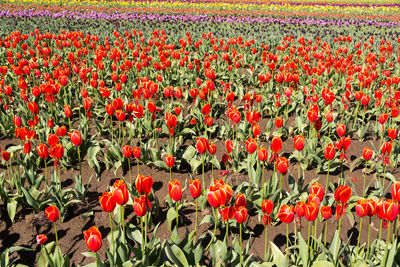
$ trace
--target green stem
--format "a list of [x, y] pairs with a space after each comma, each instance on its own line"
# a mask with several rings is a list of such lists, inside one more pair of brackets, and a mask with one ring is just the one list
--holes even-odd
[[[339, 217], [340, 215], [339, 219], [338, 234], [338, 238], [340, 241], [340, 232], [341, 228], [342, 212], [342, 206], [339, 211]], [[337, 242], [336, 249], [336, 251], [339, 251], [339, 242]], [[337, 263], [340, 255], [337, 255], [336, 263]]]
[[326, 194], [328, 193], [327, 189], [328, 191], [329, 181], [329, 176], [330, 166], [331, 160], [329, 160], [328, 163], [328, 167], [326, 180], [325, 193]]
[[120, 207], [122, 208], [121, 217], [122, 221], [123, 233], [124, 241], [125, 239], [125, 227], [124, 212], [124, 206]]
[[250, 166], [249, 171], [249, 186], [251, 184], [252, 176], [252, 154], [250, 154], [250, 164], [249, 168]]
[[325, 219], [324, 233], [324, 247], [326, 247], [327, 232], [327, 222]]
[[131, 169], [130, 158], [128, 158], [128, 165], [129, 171], [130, 183], [132, 186], [132, 180]]
[[147, 217], [146, 219], [147, 214], [143, 217], [145, 217], [144, 220], [144, 249], [146, 249], [147, 241]]
[[96, 252], [95, 252], [96, 266], [96, 267], [100, 266], [98, 264], [98, 256]]
[[368, 232], [367, 247], [368, 251], [367, 255], [369, 255], [366, 257], [369, 257], [370, 247], [370, 241], [371, 225], [371, 217], [370, 215], [369, 220]]
[[262, 185], [263, 191], [263, 196], [264, 198], [266, 194], [265, 189], [265, 172], [264, 174], [265, 166], [265, 162], [263, 162], [262, 169], [262, 177], [263, 181]]
[[215, 219], [214, 228], [213, 235], [209, 243], [205, 249], [205, 251], [207, 251], [211, 244], [214, 238], [216, 233], [217, 223], [217, 215], [216, 208], [214, 213]]
[[382, 219], [380, 223], [379, 234], [378, 239], [381, 240], [382, 232], [383, 221]]
[[238, 226], [240, 226], [240, 266], [243, 266], [243, 259], [242, 246], [243, 248], [242, 243], [242, 223]]
[[361, 217], [360, 222], [360, 227], [357, 243], [356, 250], [355, 252], [357, 256], [358, 254], [358, 250], [360, 241], [361, 233], [362, 229], [363, 217]]
[[288, 254], [289, 251], [289, 225], [287, 222], [286, 227], [286, 248]]
[[[170, 169], [170, 181], [172, 181], [172, 167], [168, 168]], [[204, 182], [204, 181], [203, 180], [203, 182]]]
[[113, 226], [112, 221], [112, 216], [110, 211], [109, 214], [110, 225], [111, 231], [111, 240], [110, 249], [111, 247], [114, 242]]
[[362, 193], [363, 191], [362, 196], [363, 198], [365, 194], [365, 184], [366, 180], [367, 168], [368, 161], [365, 161], [365, 170], [363, 184], [363, 190]]
[[82, 164], [80, 154], [80, 149], [78, 145], [77, 149], [78, 153], [78, 158], [80, 165], [80, 170], [81, 180], [82, 178]]
[[45, 193], [46, 191], [48, 181], [47, 170], [47, 164], [46, 159], [44, 159], [45, 169]]
[[307, 260], [310, 260], [310, 253], [311, 255], [310, 250], [311, 250], [310, 246], [310, 242], [311, 228], [311, 221], [309, 221], [308, 224], [308, 234], [307, 249], [308, 255]]
[[203, 152], [202, 157], [202, 179], [203, 187], [205, 187], [204, 176], [205, 176], [204, 171], [204, 159], [205, 155]]
[[136, 161], [137, 159], [137, 174], [139, 177], [140, 171], [139, 164], [139, 160], [137, 157]]
[[388, 224], [387, 235], [386, 243], [385, 252], [385, 266], [387, 266], [386, 263], [387, 263], [388, 251], [388, 245], [390, 237], [390, 231], [391, 223], [389, 220]]
[[282, 192], [283, 187], [283, 183], [284, 179], [283, 174], [280, 174], [280, 191]]
[[143, 216], [140, 217], [141, 223], [141, 228], [142, 242], [142, 252], [144, 255], [144, 236], [143, 229], [144, 231], [143, 224]]
[[179, 219], [178, 208], [178, 201], [176, 201], [176, 226], [178, 230], [179, 225], [177, 224], [179, 224], [178, 217]]
[[112, 144], [114, 142], [113, 137], [113, 123], [112, 116], [110, 116], [110, 128], [112, 140]]
[[397, 215], [395, 223], [393, 230], [393, 238], [392, 238], [394, 242], [395, 238], [397, 238], [396, 233], [399, 217]]
[[300, 180], [301, 174], [301, 163], [300, 165], [301, 161], [301, 151], [299, 151], [298, 162], [299, 166], [298, 164], [298, 180]]
[[268, 223], [265, 228], [265, 236], [264, 251], [264, 261], [267, 261], [267, 255], [268, 241], [267, 236], [268, 238]]
[[58, 236], [57, 231], [56, 222], [54, 222], [55, 237], [56, 241], [57, 248], [59, 248]]
[[196, 197], [195, 202], [195, 221], [194, 232], [195, 232], [193, 244], [195, 244], [197, 232], [197, 228], [198, 216], [198, 202]]

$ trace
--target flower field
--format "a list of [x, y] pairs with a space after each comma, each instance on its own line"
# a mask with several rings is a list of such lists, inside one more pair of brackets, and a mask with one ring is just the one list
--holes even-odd
[[398, 131], [400, 120], [400, 4], [396, 1], [311, 0], [141, 1], [2, 1], [0, 14], [0, 266], [253, 266], [400, 266], [399, 222], [400, 210], [400, 148]]

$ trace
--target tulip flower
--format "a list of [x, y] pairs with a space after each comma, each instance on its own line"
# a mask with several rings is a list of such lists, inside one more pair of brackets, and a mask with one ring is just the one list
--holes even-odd
[[[195, 200], [195, 223], [194, 230], [196, 233], [197, 227], [198, 209], [198, 203], [197, 199], [201, 194], [202, 190], [200, 181], [197, 179], [193, 180], [190, 180], [189, 189], [192, 196]], [[194, 244], [195, 242], [195, 237], [194, 239]]]
[[36, 236], [36, 240], [39, 245], [43, 245], [47, 240], [47, 236], [44, 234], [39, 234]]
[[74, 130], [71, 134], [70, 132], [69, 135], [71, 141], [74, 145], [79, 147], [82, 143], [82, 139], [81, 135], [78, 131]]
[[98, 257], [96, 252], [102, 247], [102, 236], [99, 230], [94, 226], [92, 226], [92, 227], [85, 231], [83, 233], [85, 240], [86, 245], [88, 248], [90, 250], [94, 252], [95, 252], [96, 264], [97, 267], [98, 265]]
[[177, 214], [176, 221], [176, 227], [178, 227], [178, 201], [181, 199], [182, 195], [182, 189], [181, 185], [179, 181], [175, 179], [174, 181], [168, 183], [168, 191], [170, 196], [172, 200], [176, 202], [176, 216]]
[[58, 248], [59, 246], [58, 241], [58, 237], [57, 232], [56, 223], [59, 218], [59, 211], [57, 207], [55, 206], [50, 206], [46, 208], [45, 212], [46, 216], [50, 221], [54, 223], [55, 232], [56, 244]]
[[267, 256], [267, 251], [268, 243], [267, 244], [268, 237], [268, 225], [270, 224], [271, 220], [270, 214], [272, 213], [274, 204], [273, 204], [272, 200], [268, 199], [264, 199], [261, 206], [262, 207], [262, 211], [264, 214], [263, 218], [263, 222], [265, 227], [265, 235], [264, 254], [265, 259]]
[[318, 214], [319, 208], [319, 206], [313, 202], [309, 202], [311, 203], [305, 205], [305, 211], [304, 216], [307, 221], [315, 221], [316, 218]]
[[289, 244], [289, 234], [288, 225], [293, 221], [294, 217], [294, 208], [293, 206], [289, 206], [285, 204], [281, 206], [278, 213], [278, 217], [282, 222], [287, 224], [286, 227], [287, 225], [286, 247], [288, 250]]
[[168, 168], [169, 166], [170, 172], [170, 181], [172, 181], [172, 168], [174, 165], [174, 161], [175, 163], [174, 157], [171, 155], [167, 155], [164, 160], [167, 166]]
[[243, 266], [243, 261], [242, 248], [242, 225], [247, 219], [248, 213], [247, 209], [243, 206], [241, 206], [236, 208], [235, 216], [236, 220], [239, 224], [240, 230], [239, 228], [240, 234], [240, 246], [241, 250], [240, 255], [240, 266]]
[[325, 157], [328, 161], [328, 165], [327, 176], [326, 181], [325, 190], [327, 193], [329, 182], [329, 173], [331, 160], [334, 158], [336, 152], [335, 148], [333, 144], [328, 144], [325, 149], [324, 153]]
[[45, 169], [45, 190], [46, 192], [47, 182], [47, 159], [49, 155], [49, 151], [47, 145], [46, 145], [42, 143], [40, 144], [38, 144], [36, 149], [40, 158], [44, 159]]
[[279, 157], [276, 162], [276, 167], [278, 171], [280, 174], [281, 179], [280, 180], [280, 191], [282, 191], [283, 185], [283, 176], [287, 173], [288, 165], [289, 163], [287, 158], [285, 157]]
[[265, 178], [265, 162], [268, 158], [268, 150], [264, 147], [260, 147], [258, 150], [258, 157], [259, 159], [262, 163], [262, 178], [263, 182], [262, 185], [263, 189], [263, 193], [266, 193], [264, 192]]
[[138, 175], [138, 176], [135, 182], [135, 186], [139, 194], [143, 194], [147, 195], [150, 194], [152, 188], [153, 182], [154, 182], [152, 177], [150, 176]]
[[257, 149], [257, 145], [255, 139], [251, 138], [247, 139], [249, 140], [245, 140], [246, 145], [246, 149], [249, 154], [249, 184], [251, 184], [252, 178], [252, 172], [253, 168], [252, 159], [252, 155]]
[[332, 215], [332, 211], [331, 207], [327, 206], [322, 206], [320, 210], [321, 214], [321, 216], [325, 219], [324, 232], [324, 246], [326, 246], [326, 242], [327, 228], [327, 221]]
[[227, 140], [225, 143], [226, 149], [229, 154], [233, 149], [233, 141], [231, 140]]
[[321, 184], [320, 184], [316, 182], [315, 183], [314, 182], [310, 188], [310, 195], [314, 195], [317, 196], [320, 202], [323, 200], [324, 194], [325, 193], [324, 188], [322, 188]]
[[132, 150], [132, 155], [136, 158], [137, 162], [137, 170], [138, 176], [140, 171], [139, 168], [139, 159], [141, 155], [141, 152], [140, 147], [134, 147]]
[[128, 162], [128, 167], [130, 179], [130, 184], [132, 184], [131, 166], [130, 162], [130, 158], [132, 155], [132, 148], [128, 145], [123, 145], [122, 147], [122, 151], [125, 158], [127, 158]]
[[338, 124], [336, 130], [339, 137], [340, 137], [344, 136], [346, 132], [346, 128], [345, 124]]
[[111, 243], [115, 242], [114, 241], [113, 229], [112, 218], [112, 211], [115, 209], [116, 205], [116, 201], [114, 196], [113, 195], [113, 194], [106, 192], [104, 192], [102, 196], [99, 197], [99, 199], [102, 210], [109, 213], [110, 227], [112, 236]]
[[305, 213], [306, 203], [302, 201], [301, 201], [297, 203], [294, 210], [296, 215], [297, 215], [298, 219], [299, 218], [303, 217]]
[[369, 161], [372, 157], [374, 153], [372, 149], [368, 147], [365, 147], [363, 153], [363, 158], [365, 161], [365, 168], [363, 184], [363, 197], [365, 193], [365, 184], [366, 178], [368, 167], [368, 159]]
[[302, 135], [299, 135], [294, 137], [294, 147], [298, 152], [298, 164], [299, 162], [298, 171], [298, 177], [300, 180], [301, 170], [301, 151], [303, 150], [304, 146], [305, 139], [304, 138]]

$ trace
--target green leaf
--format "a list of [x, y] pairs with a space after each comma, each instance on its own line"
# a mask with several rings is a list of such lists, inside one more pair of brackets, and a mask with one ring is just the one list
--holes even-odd
[[14, 222], [14, 220], [17, 208], [17, 204], [18, 204], [16, 200], [14, 199], [13, 199], [8, 203], [7, 204], [7, 209], [9, 217], [12, 223]]
[[36, 200], [34, 199], [33, 198], [29, 192], [30, 191], [28, 191], [23, 187], [21, 187], [21, 189], [29, 205], [30, 205], [36, 210], [34, 211], [38, 211], [38, 204]]
[[298, 242], [299, 251], [299, 255], [303, 263], [303, 266], [307, 266], [308, 264], [309, 253], [308, 252], [308, 246], [304, 239], [303, 238], [300, 232], [298, 234], [299, 244]]
[[172, 227], [171, 229], [172, 223], [175, 219], [176, 221], [176, 212], [175, 208], [170, 208], [167, 213], [167, 225], [169, 230], [171, 231]]
[[183, 155], [182, 154], [182, 158], [186, 160], [189, 164], [191, 161], [194, 157], [196, 153], [196, 148], [195, 150], [194, 146], [189, 146], [185, 151]]
[[273, 262], [279, 267], [288, 267], [289, 265], [289, 261], [288, 257], [284, 255], [281, 251], [274, 243], [270, 241], [270, 245], [273, 257]]
[[100, 165], [97, 159], [97, 155], [101, 150], [101, 148], [98, 142], [90, 142], [89, 145], [89, 147], [87, 151], [87, 157], [88, 165], [92, 168], [93, 168], [96, 174], [96, 176], [99, 180], [100, 176]]
[[189, 264], [183, 252], [179, 247], [174, 244], [170, 245], [167, 245], [166, 248], [166, 253], [168, 258], [174, 263], [179, 266], [189, 266]]
[[317, 261], [313, 263], [312, 266], [313, 267], [334, 267], [336, 266], [332, 263], [328, 261]]
[[338, 230], [336, 230], [331, 243], [330, 250], [330, 251], [333, 256], [334, 261], [338, 260], [337, 259], [340, 246], [341, 241], [339, 237]]

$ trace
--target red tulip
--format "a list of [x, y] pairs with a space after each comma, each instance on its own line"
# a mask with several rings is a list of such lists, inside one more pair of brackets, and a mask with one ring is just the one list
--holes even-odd
[[69, 133], [69, 136], [72, 143], [76, 146], [78, 146], [82, 144], [82, 139], [81, 134], [77, 131], [76, 130], [71, 133]]
[[206, 138], [196, 138], [196, 146], [198, 153], [202, 154], [206, 152], [208, 149], [208, 142]]
[[220, 206], [222, 195], [221, 197], [221, 192], [219, 190], [213, 191], [210, 190], [207, 194], [207, 199], [209, 204], [214, 208], [216, 208]]
[[341, 137], [345, 135], [346, 131], [346, 126], [343, 124], [338, 124], [336, 130], [339, 137]]
[[39, 234], [36, 236], [36, 240], [39, 245], [43, 245], [47, 240], [47, 236], [44, 234]]
[[392, 148], [392, 142], [387, 142], [383, 143], [381, 150], [382, 154], [385, 154], [390, 155]]
[[10, 158], [10, 153], [7, 151], [2, 151], [2, 158], [4, 161], [8, 161]]
[[191, 194], [194, 199], [198, 198], [201, 194], [201, 182], [197, 179], [193, 180], [190, 180], [189, 189]]
[[64, 153], [64, 147], [60, 144], [56, 144], [51, 146], [49, 152], [50, 156], [55, 158], [60, 159], [63, 157]]
[[283, 125], [283, 119], [281, 117], [277, 117], [275, 121], [275, 124], [277, 128], [281, 128]]
[[236, 207], [235, 215], [236, 221], [240, 224], [246, 221], [248, 216], [248, 210], [243, 206], [239, 206], [241, 207]]
[[70, 118], [72, 116], [72, 112], [71, 108], [67, 105], [64, 105], [64, 113], [67, 118]]
[[329, 219], [332, 215], [332, 211], [331, 207], [327, 206], [322, 206], [321, 209], [321, 215], [325, 220]]
[[293, 221], [294, 217], [294, 208], [293, 206], [289, 206], [285, 204], [280, 208], [280, 209], [278, 213], [278, 218], [284, 223], [290, 223]]
[[372, 158], [370, 157], [372, 157], [374, 152], [373, 151], [373, 150], [368, 147], [366, 147], [363, 152], [363, 156], [364, 160], [368, 160]]
[[238, 207], [242, 206], [246, 207], [246, 199], [243, 193], [238, 193], [238, 194], [235, 201], [235, 206]]
[[397, 129], [388, 129], [388, 137], [391, 139], [396, 139], [397, 137]]
[[288, 165], [288, 159], [285, 157], [279, 157], [277, 161], [276, 167], [279, 172], [284, 175], [287, 173]]
[[181, 185], [179, 181], [175, 179], [174, 181], [170, 182], [169, 181], [168, 188], [169, 194], [172, 200], [176, 201], [175, 202], [180, 200], [182, 196], [182, 189]]
[[310, 194], [313, 195], [317, 196], [318, 197], [320, 201], [322, 201], [324, 196], [324, 188], [319, 183], [315, 182], [310, 188]]
[[61, 137], [65, 136], [67, 132], [67, 130], [66, 126], [62, 126], [58, 128], [57, 127], [57, 131], [56, 129], [57, 134]]
[[305, 140], [303, 136], [301, 135], [299, 135], [294, 137], [294, 148], [299, 151], [303, 150], [304, 146], [304, 142]]
[[382, 115], [381, 113], [378, 119], [378, 120], [380, 124], [384, 124], [387, 120], [388, 119], [388, 115], [387, 113], [383, 113]]
[[132, 154], [132, 150], [130, 146], [128, 145], [124, 145], [123, 147], [122, 145], [122, 150], [124, 157], [129, 158], [130, 158]]
[[146, 202], [148, 202], [148, 200], [146, 196], [140, 196], [139, 198], [135, 198], [133, 202], [133, 206], [135, 213], [138, 217], [141, 217], [145, 215], [147, 211], [146, 206]]
[[392, 221], [397, 218], [398, 212], [399, 212], [398, 208], [398, 204], [393, 201], [394, 200], [389, 199], [385, 201], [380, 205], [376, 207], [378, 207], [377, 210], [378, 217], [383, 220]]
[[129, 195], [127, 187], [123, 180], [119, 180], [115, 181], [113, 186], [111, 189], [113, 198], [114, 198], [116, 203], [119, 205], [124, 205], [128, 202], [129, 198]]
[[211, 154], [209, 155], [214, 155], [216, 152], [216, 145], [211, 143], [209, 143], [208, 146], [208, 152]]
[[57, 207], [55, 206], [50, 206], [46, 208], [45, 212], [46, 216], [50, 221], [55, 222], [59, 219], [59, 211]]
[[266, 161], [268, 158], [268, 150], [264, 147], [260, 147], [258, 150], [258, 157], [260, 161]]
[[318, 214], [319, 208], [319, 206], [313, 202], [306, 204], [305, 208], [305, 212], [304, 216], [307, 221], [314, 221], [316, 218]]
[[58, 144], [59, 143], [59, 139], [57, 135], [55, 134], [49, 134], [47, 140], [48, 143], [50, 147], [55, 144]]
[[367, 200], [368, 208], [367, 215], [371, 217], [372, 216], [376, 215], [377, 211], [377, 202], [373, 199], [369, 199]]
[[102, 247], [102, 237], [100, 231], [94, 226], [88, 229], [89, 230], [83, 232], [85, 238], [85, 242], [89, 250], [96, 252]]
[[367, 215], [368, 213], [368, 204], [366, 199], [361, 199], [359, 200], [358, 200], [356, 205], [355, 208], [356, 212], [358, 216], [363, 217]]
[[140, 158], [141, 154], [141, 152], [140, 147], [135, 147], [132, 149], [132, 153], [133, 155], [136, 159]]
[[335, 197], [335, 201], [344, 205], [346, 204], [352, 193], [352, 191], [350, 187], [348, 186], [341, 185], [335, 190], [334, 197]]
[[301, 201], [297, 203], [294, 210], [297, 216], [298, 217], [300, 218], [304, 216], [305, 212], [306, 203], [305, 203], [302, 201]]
[[341, 206], [343, 205], [338, 204], [336, 207], [336, 219], [340, 219], [338, 218], [342, 216], [345, 214], [347, 206], [345, 205]]
[[44, 159], [48, 158], [49, 154], [49, 151], [47, 145], [46, 145], [42, 143], [40, 144], [38, 144], [36, 149], [37, 149], [38, 154], [40, 158], [44, 158]]
[[219, 213], [220, 213], [222, 218], [224, 222], [228, 221], [229, 220], [227, 219], [232, 220], [235, 215], [236, 210], [235, 207], [231, 206], [229, 206], [224, 208], [222, 209], [223, 210], [219, 209]]
[[256, 141], [252, 138], [247, 139], [249, 140], [245, 140], [246, 146], [246, 148], [247, 152], [251, 154], [255, 152], [257, 148], [257, 146]]
[[169, 166], [170, 168], [174, 166], [174, 159], [172, 155], [167, 155], [164, 160], [168, 168]]
[[233, 141], [231, 140], [227, 140], [225, 143], [226, 149], [229, 154], [233, 149]]
[[280, 137], [274, 137], [271, 142], [271, 148], [274, 153], [279, 153], [282, 147], [282, 141]]
[[152, 188], [153, 182], [153, 178], [150, 176], [144, 176], [140, 174], [136, 179], [135, 184], [136, 188], [140, 195], [141, 194], [146, 194], [144, 195], [150, 194]]
[[274, 205], [272, 201], [273, 200], [268, 199], [264, 199], [266, 200], [263, 200], [262, 205], [261, 205], [263, 213], [268, 214], [266, 215], [270, 215], [272, 213]]
[[398, 202], [400, 202], [400, 182], [397, 182], [393, 184], [391, 188], [391, 193], [392, 199]]
[[106, 192], [105, 191], [101, 197], [99, 197], [100, 204], [103, 211], [107, 212], [111, 212], [115, 209], [116, 203], [116, 201], [114, 197], [111, 193]]
[[325, 117], [328, 122], [332, 122], [333, 120], [333, 115], [331, 111], [327, 111], [325, 114]]
[[326, 159], [328, 160], [332, 160], [335, 156], [336, 151], [334, 145], [332, 144], [328, 144], [325, 149], [324, 154]]

